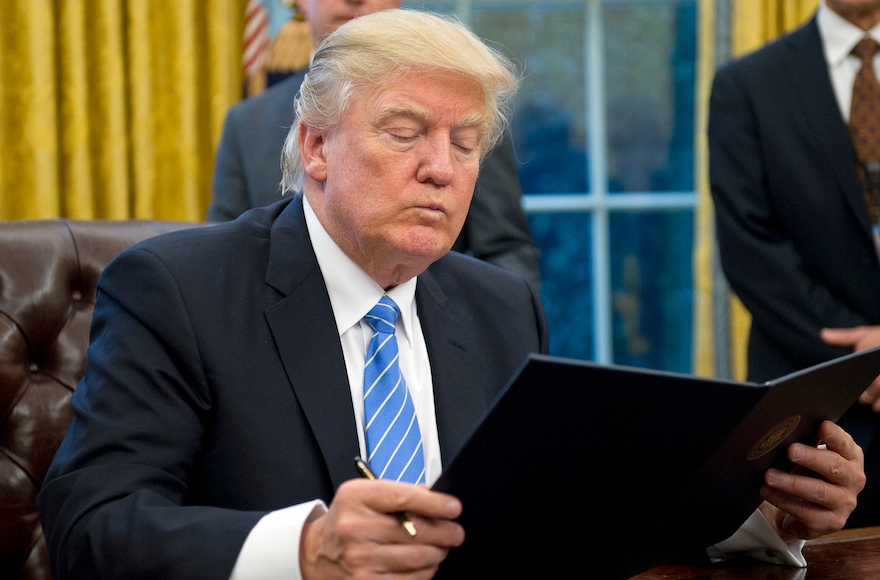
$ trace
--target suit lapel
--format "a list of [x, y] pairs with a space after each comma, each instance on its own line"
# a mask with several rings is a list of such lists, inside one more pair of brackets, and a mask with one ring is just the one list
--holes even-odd
[[419, 276], [416, 294], [416, 300], [430, 361], [439, 438], [443, 464], [448, 465], [486, 413], [489, 403], [483, 389], [473, 385], [473, 377], [480, 375], [472, 370], [479, 360], [469, 323], [465, 318], [455, 316], [448, 307], [448, 298], [432, 276], [430, 268]]
[[871, 230], [863, 194], [863, 186], [854, 170], [856, 156], [846, 124], [838, 113], [839, 107], [830, 79], [815, 16], [808, 24], [796, 31], [786, 39], [786, 44], [789, 49], [784, 56], [787, 60], [785, 68], [788, 72], [797, 97], [803, 105], [806, 117], [814, 129], [816, 143], [820, 143], [829, 159], [847, 202], [867, 233]]
[[266, 282], [285, 296], [264, 312], [272, 332], [291, 385], [308, 421], [327, 467], [334, 489], [354, 475], [353, 458], [359, 451], [356, 428], [344, 358], [326, 287], [307, 233], [301, 197], [297, 195], [276, 221], [271, 230]]
[[[266, 282], [285, 296], [264, 312], [294, 392], [306, 416], [326, 465], [334, 488], [354, 475], [353, 458], [359, 451], [356, 426], [342, 350], [325, 284], [307, 234], [301, 198], [297, 195], [272, 226]], [[441, 453], [445, 465], [451, 460], [487, 411], [489, 403], [484, 391], [467, 380], [478, 358], [469, 322], [465, 318], [450, 313], [447, 296], [428, 269], [418, 280], [416, 302], [430, 360]]]

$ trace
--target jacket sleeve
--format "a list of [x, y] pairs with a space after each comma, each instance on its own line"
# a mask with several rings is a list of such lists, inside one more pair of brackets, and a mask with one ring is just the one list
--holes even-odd
[[186, 308], [172, 276], [159, 260], [144, 250], [131, 250], [120, 255], [102, 274], [94, 314], [85, 376], [72, 396], [73, 421], [54, 459], [37, 500], [47, 541], [54, 579], [69, 578], [228, 578], [247, 534], [265, 512], [187, 505], [188, 481], [206, 438], [206, 430], [216, 412]]

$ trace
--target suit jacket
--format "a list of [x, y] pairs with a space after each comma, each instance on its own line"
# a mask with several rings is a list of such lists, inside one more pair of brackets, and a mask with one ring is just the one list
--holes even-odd
[[[216, 157], [212, 181], [213, 197], [207, 216], [208, 221], [226, 221], [234, 218], [248, 209], [267, 205], [282, 198], [280, 183], [282, 176], [280, 161], [283, 145], [294, 119], [293, 103], [306, 71], [301, 71], [276, 84], [260, 95], [246, 99], [232, 108], [227, 115]], [[510, 139], [506, 139], [489, 154], [482, 164], [469, 214], [462, 232], [453, 250], [469, 254], [521, 275], [539, 288], [539, 252], [534, 242], [521, 202], [522, 193]]]
[[[358, 440], [342, 350], [327, 291], [305, 227], [301, 196], [296, 196], [218, 226], [188, 230], [144, 242], [118, 256], [101, 275], [85, 376], [72, 397], [74, 419], [47, 475], [38, 500], [55, 578], [227, 578], [249, 529], [268, 511], [316, 498], [330, 501], [341, 482], [356, 476], [352, 459], [358, 452]], [[542, 307], [532, 288], [519, 277], [466, 256], [451, 252], [419, 276], [415, 298], [431, 363], [441, 454], [449, 462], [529, 352], [547, 352], [547, 329]]]
[[820, 340], [820, 328], [880, 324], [880, 268], [870, 235], [868, 212], [856, 166], [855, 153], [829, 78], [818, 28], [815, 18], [800, 29], [743, 58], [718, 69], [712, 90], [709, 121], [710, 179], [716, 210], [716, 224], [721, 263], [732, 288], [753, 315], [749, 347], [749, 379], [761, 382], [845, 354], [850, 350], [828, 346]]

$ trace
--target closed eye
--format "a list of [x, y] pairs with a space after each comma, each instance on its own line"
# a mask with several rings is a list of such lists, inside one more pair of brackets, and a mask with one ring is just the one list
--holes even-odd
[[388, 133], [395, 142], [404, 143], [409, 143], [417, 139], [418, 135], [416, 132], [409, 130], [389, 130]]
[[453, 146], [463, 153], [469, 155], [477, 151], [481, 142], [482, 132], [475, 127], [467, 126], [454, 130], [451, 135], [451, 139]]
[[477, 151], [478, 141], [476, 140], [466, 139], [466, 140], [453, 141], [453, 146], [457, 148], [461, 152], [469, 155]]

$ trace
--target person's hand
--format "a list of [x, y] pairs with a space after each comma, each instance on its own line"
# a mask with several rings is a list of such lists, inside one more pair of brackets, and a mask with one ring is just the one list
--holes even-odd
[[[453, 496], [431, 491], [426, 487], [381, 480], [350, 480], [340, 486], [327, 512], [304, 526], [300, 548], [300, 559], [303, 576], [306, 580], [356, 578], [399, 578], [425, 579], [432, 578], [451, 547], [459, 546], [464, 540], [464, 529], [452, 520], [461, 514], [461, 502]], [[417, 534], [413, 537], [405, 530], [397, 516], [398, 512], [405, 512], [415, 525]]]
[[856, 506], [857, 495], [864, 487], [866, 479], [864, 471], [864, 456], [862, 450], [845, 431], [831, 421], [823, 421], [817, 434], [824, 444], [816, 447], [795, 443], [788, 447], [788, 458], [797, 466], [792, 474], [770, 468], [765, 474], [765, 483], [760, 492], [765, 501], [760, 508], [764, 515], [784, 540], [789, 541], [796, 538], [811, 539], [842, 529], [847, 519]]
[[[835, 346], [850, 347], [855, 352], [866, 350], [880, 345], [880, 326], [861, 326], [852, 328], [821, 329], [821, 339], [828, 344]], [[859, 402], [865, 405], [871, 406], [874, 411], [880, 413], [880, 376], [871, 383], [871, 385], [860, 395]]]
[[860, 326], [849, 328], [823, 328], [821, 331], [821, 339], [828, 344], [835, 346], [848, 347], [852, 348], [854, 352], [858, 352], [880, 346], [880, 326]]

